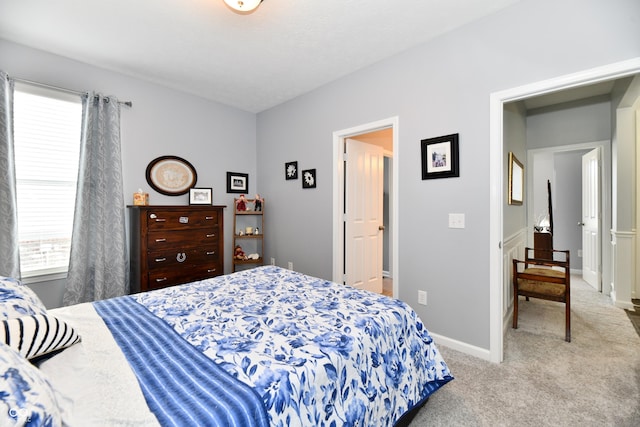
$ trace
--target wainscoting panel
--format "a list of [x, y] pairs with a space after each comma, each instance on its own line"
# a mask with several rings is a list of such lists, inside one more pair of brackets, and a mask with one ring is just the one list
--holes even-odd
[[503, 320], [504, 324], [503, 331], [507, 326], [507, 324], [511, 317], [513, 309], [512, 265], [513, 258], [524, 259], [524, 250], [526, 246], [527, 232], [526, 227], [518, 232], [507, 238], [503, 241]]
[[611, 298], [616, 306], [625, 309], [633, 309], [634, 307], [631, 301], [632, 298], [638, 298], [638, 296], [634, 296], [635, 287], [636, 267], [635, 262], [636, 232], [626, 232], [613, 230], [612, 235], [613, 273]]

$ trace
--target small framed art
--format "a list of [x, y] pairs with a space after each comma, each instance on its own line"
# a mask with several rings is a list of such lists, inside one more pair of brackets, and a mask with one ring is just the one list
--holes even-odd
[[291, 161], [293, 162], [289, 162], [285, 163], [285, 179], [288, 180], [293, 180], [298, 179], [298, 168], [297, 161]]
[[212, 188], [190, 188], [189, 193], [189, 205], [212, 205]]
[[244, 173], [227, 172], [227, 193], [247, 193], [249, 186], [249, 175]]
[[455, 177], [459, 177], [459, 134], [453, 134], [421, 140], [422, 176], [423, 180], [429, 179]]
[[307, 169], [309, 170], [304, 170], [301, 172], [302, 176], [302, 187], [303, 189], [312, 188], [316, 188], [317, 181], [316, 170], [317, 169]]
[[509, 152], [509, 184], [508, 205], [523, 205], [524, 181], [524, 170], [523, 165], [515, 156], [512, 152]]

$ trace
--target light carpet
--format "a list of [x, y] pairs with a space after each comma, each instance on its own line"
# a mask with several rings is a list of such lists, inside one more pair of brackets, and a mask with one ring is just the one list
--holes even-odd
[[410, 427], [430, 426], [640, 426], [640, 339], [624, 310], [614, 307], [609, 297], [597, 292], [577, 276], [572, 276], [571, 298], [572, 326], [572, 343], [564, 342], [564, 304], [532, 299], [528, 302], [521, 298], [518, 330], [508, 328], [505, 337], [504, 363], [499, 364], [491, 363], [442, 346], [438, 346], [455, 379], [436, 392], [411, 422]]

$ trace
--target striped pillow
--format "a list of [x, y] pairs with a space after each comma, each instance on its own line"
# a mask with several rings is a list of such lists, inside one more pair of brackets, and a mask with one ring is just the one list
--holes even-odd
[[82, 340], [73, 327], [51, 315], [47, 314], [33, 315], [3, 320], [0, 326], [0, 342], [3, 342], [29, 360], [45, 355], [52, 352], [66, 348]]

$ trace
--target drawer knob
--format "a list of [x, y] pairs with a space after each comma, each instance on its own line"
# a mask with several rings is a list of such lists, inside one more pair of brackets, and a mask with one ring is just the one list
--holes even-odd
[[160, 242], [166, 242], [166, 238], [159, 238], [155, 240], [155, 241], [159, 243]]
[[214, 234], [207, 234], [206, 237], [209, 238], [217, 236]]
[[216, 271], [215, 267], [214, 269], [208, 269], [207, 272], [209, 273], [216, 272]]
[[155, 261], [158, 262], [162, 262], [166, 261], [166, 258], [156, 258]]
[[165, 277], [161, 278], [157, 278], [156, 281], [157, 282], [162, 282], [167, 280], [167, 278]]
[[176, 256], [176, 260], [181, 263], [185, 261], [187, 257], [186, 254], [187, 253], [178, 253]]
[[205, 253], [208, 255], [214, 255], [215, 253], [215, 251], [209, 251]]
[[213, 216], [207, 216], [206, 215], [205, 220], [213, 220]]

